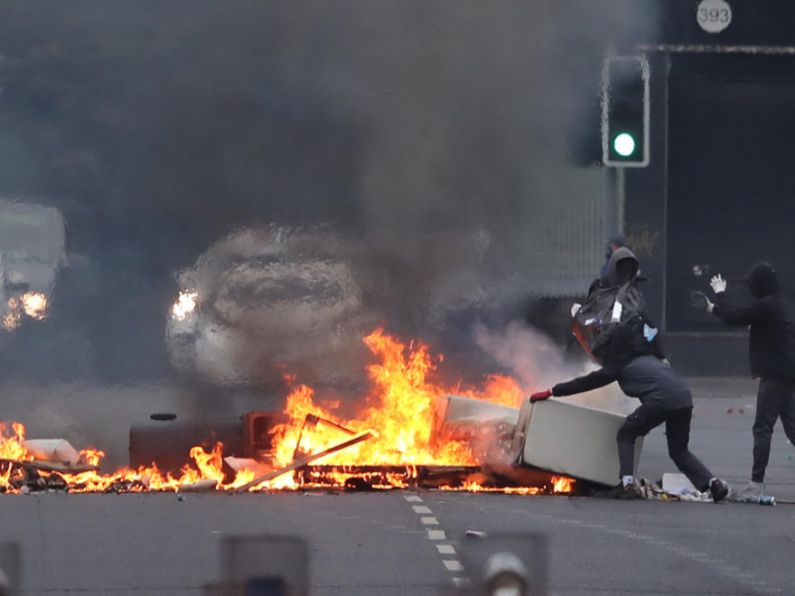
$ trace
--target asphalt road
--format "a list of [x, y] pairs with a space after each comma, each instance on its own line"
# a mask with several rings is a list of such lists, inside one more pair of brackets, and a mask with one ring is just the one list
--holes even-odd
[[[616, 502], [584, 498], [520, 496], [419, 491], [384, 493], [263, 494], [259, 495], [192, 494], [180, 499], [174, 494], [126, 495], [40, 495], [0, 497], [0, 541], [14, 541], [22, 547], [24, 594], [202, 594], [202, 587], [221, 578], [221, 542], [224, 536], [291, 535], [303, 537], [309, 546], [311, 594], [450, 594], [455, 579], [468, 577], [468, 552], [504, 533], [527, 535], [534, 548], [546, 549], [546, 571], [550, 594], [795, 594], [795, 570], [791, 561], [795, 534], [795, 505], [708, 504], [672, 502]], [[715, 396], [699, 388], [692, 434], [692, 450], [719, 474], [738, 484], [747, 480], [751, 459], [752, 398], [745, 384]], [[768, 471], [769, 491], [781, 499], [795, 500], [795, 451], [778, 428]], [[641, 474], [653, 479], [674, 468], [666, 458], [663, 433], [658, 429], [648, 438], [641, 461]], [[487, 533], [486, 539], [465, 537], [468, 529]], [[543, 577], [543, 569], [531, 569], [535, 577]]]

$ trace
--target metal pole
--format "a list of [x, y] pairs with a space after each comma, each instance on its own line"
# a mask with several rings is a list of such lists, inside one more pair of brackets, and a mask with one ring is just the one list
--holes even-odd
[[620, 167], [605, 167], [605, 179], [603, 201], [603, 208], [604, 238], [605, 244], [611, 238], [623, 232], [624, 190], [624, 169]]

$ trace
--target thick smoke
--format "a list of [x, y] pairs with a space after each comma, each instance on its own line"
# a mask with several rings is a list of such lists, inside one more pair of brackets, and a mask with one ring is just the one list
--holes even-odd
[[[539, 293], [570, 294], [598, 270], [602, 247], [600, 214], [601, 172], [573, 167], [566, 160], [568, 130], [597, 124], [581, 119], [596, 97], [601, 58], [606, 49], [649, 34], [655, 22], [649, 3], [633, 1], [429, 2], [424, 0], [320, 2], [76, 0], [68, 3], [19, 0], [0, 2], [0, 119], [0, 194], [57, 207], [66, 218], [69, 264], [57, 282], [50, 321], [20, 330], [3, 358], [5, 376], [135, 382], [167, 379], [171, 372], [164, 334], [168, 310], [180, 285], [177, 272], [193, 268], [201, 254], [228, 235], [273, 226], [328, 229], [356, 248], [334, 256], [357, 278], [364, 312], [402, 335], [421, 337], [447, 350], [478, 354], [471, 338], [475, 323], [521, 317], [530, 299]], [[297, 351], [287, 338], [283, 350]]]
[[575, 363], [565, 357], [562, 349], [547, 336], [533, 328], [517, 322], [512, 322], [503, 329], [498, 331], [491, 330], [483, 325], [478, 325], [475, 329], [475, 340], [478, 346], [496, 362], [514, 375], [527, 392], [544, 389], [582, 373], [585, 367], [582, 363]]
[[[527, 394], [549, 388], [558, 383], [567, 381], [599, 368], [593, 361], [567, 356], [561, 346], [553, 342], [549, 337], [535, 329], [517, 322], [512, 322], [497, 331], [479, 324], [475, 329], [475, 341], [485, 355], [489, 356], [499, 365], [517, 379]], [[583, 394], [561, 398], [566, 400], [595, 408], [626, 414], [632, 411], [637, 405], [629, 398], [623, 395], [617, 385], [614, 384]]]

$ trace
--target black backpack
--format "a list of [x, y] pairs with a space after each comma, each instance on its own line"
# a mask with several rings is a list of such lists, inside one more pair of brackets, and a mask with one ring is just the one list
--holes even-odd
[[632, 327], [642, 336], [645, 322], [643, 314], [646, 310], [644, 295], [633, 280], [621, 286], [605, 288], [593, 287], [586, 301], [574, 315], [572, 325], [572, 333], [586, 353], [600, 361], [600, 354], [604, 353], [613, 331], [619, 326]]

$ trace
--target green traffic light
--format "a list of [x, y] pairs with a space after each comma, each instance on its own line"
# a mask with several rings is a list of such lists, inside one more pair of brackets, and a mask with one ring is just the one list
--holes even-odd
[[630, 133], [623, 132], [616, 136], [613, 143], [613, 148], [617, 154], [623, 157], [629, 157], [635, 152], [636, 144], [634, 137]]

